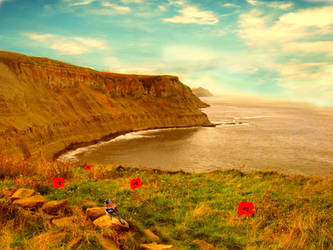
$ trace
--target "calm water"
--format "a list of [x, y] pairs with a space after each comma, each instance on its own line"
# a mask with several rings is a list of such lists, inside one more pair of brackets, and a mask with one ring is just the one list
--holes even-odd
[[62, 160], [78, 160], [91, 163], [108, 164], [123, 164], [132, 166], [157, 168], [171, 170], [182, 170], [192, 172], [199, 172], [217, 169], [240, 168], [244, 170], [265, 169], [276, 170], [287, 173], [296, 173], [307, 175], [333, 176], [333, 108], [318, 108], [306, 105], [276, 102], [269, 102], [249, 100], [240, 100], [224, 97], [209, 97], [201, 99], [212, 106], [203, 110], [212, 122], [218, 122], [222, 124], [214, 128], [163, 129], [131, 133], [106, 142], [69, 152], [61, 157]]

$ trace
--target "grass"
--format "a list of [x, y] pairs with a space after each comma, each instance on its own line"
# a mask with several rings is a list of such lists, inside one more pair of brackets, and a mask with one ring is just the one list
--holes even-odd
[[[109, 198], [117, 203], [120, 214], [137, 232], [131, 239], [127, 239], [127, 249], [139, 249], [137, 242], [150, 242], [142, 233], [148, 228], [160, 236], [162, 243], [174, 245], [176, 249], [201, 249], [197, 239], [214, 245], [216, 249], [332, 249], [333, 236], [333, 178], [305, 177], [298, 175], [285, 175], [270, 171], [244, 173], [237, 170], [219, 171], [198, 174], [170, 173], [157, 170], [146, 170], [131, 168], [118, 169], [114, 166], [101, 166], [93, 165], [92, 170], [86, 171], [80, 166], [42, 161], [22, 174], [16, 169], [15, 162], [6, 161], [6, 168], [0, 165], [1, 188], [24, 187], [37, 189], [48, 200], [69, 199], [69, 205], [77, 209], [75, 215], [84, 217], [84, 202], [91, 201], [102, 207], [105, 199]], [[37, 249], [50, 239], [47, 235], [55, 229], [43, 218], [38, 215], [32, 219], [28, 212], [20, 208], [14, 207], [2, 199], [0, 203], [0, 212], [7, 215], [0, 220], [1, 232], [0, 246], [7, 248], [30, 249]], [[57, 242], [58, 249], [65, 249], [69, 239], [81, 236], [83, 240], [78, 249], [101, 249], [97, 239], [99, 231], [83, 221], [81, 225], [77, 225], [64, 240]], [[253, 216], [237, 215], [237, 207], [241, 201], [251, 201], [255, 207]], [[66, 179], [65, 188], [53, 189], [51, 185], [53, 177], [62, 177]], [[137, 177], [141, 178], [142, 186], [134, 190], [129, 187], [130, 180]]]

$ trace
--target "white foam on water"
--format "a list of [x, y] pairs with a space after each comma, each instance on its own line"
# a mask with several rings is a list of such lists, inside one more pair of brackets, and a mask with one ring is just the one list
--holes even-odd
[[90, 152], [97, 149], [99, 147], [103, 145], [119, 141], [130, 140], [149, 137], [157, 137], [154, 135], [147, 135], [148, 133], [152, 131], [153, 130], [149, 130], [145, 131], [132, 132], [122, 135], [121, 135], [108, 141], [102, 141], [95, 144], [83, 147], [78, 148], [74, 150], [69, 151], [59, 156], [57, 160], [64, 162], [77, 162], [78, 160], [77, 155], [79, 155], [89, 151]]

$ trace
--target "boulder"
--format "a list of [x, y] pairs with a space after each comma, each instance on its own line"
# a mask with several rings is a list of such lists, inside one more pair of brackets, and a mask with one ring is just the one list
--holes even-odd
[[16, 199], [13, 203], [14, 204], [20, 206], [24, 208], [38, 208], [42, 206], [43, 204], [47, 202], [47, 201], [43, 196], [39, 195], [35, 195], [27, 198]]
[[52, 201], [45, 203], [42, 207], [42, 211], [43, 211], [48, 214], [55, 215], [57, 214], [59, 210], [65, 208], [67, 206], [68, 202], [67, 200], [61, 200], [57, 201]]
[[106, 215], [105, 208], [101, 207], [95, 207], [91, 208], [88, 208], [86, 211], [87, 217], [93, 221], [100, 217], [104, 215]]
[[144, 231], [146, 232], [144, 232], [146, 236], [150, 239], [154, 241], [158, 241], [160, 240], [159, 236], [158, 236], [148, 229], [146, 230]]
[[57, 219], [53, 219], [52, 221], [52, 225], [53, 224], [59, 227], [64, 228], [69, 228], [73, 227], [73, 224], [77, 222], [75, 217], [73, 216], [69, 216], [71, 217], [65, 217]]
[[110, 239], [105, 237], [102, 236], [104, 235], [99, 235], [98, 238], [100, 245], [106, 250], [119, 250], [119, 249], [115, 243]]
[[12, 201], [13, 200], [19, 199], [26, 198], [33, 196], [36, 192], [33, 190], [31, 189], [21, 188], [14, 192], [14, 193], [11, 197]]
[[111, 219], [108, 215], [104, 215], [93, 221], [93, 223], [94, 225], [101, 229], [108, 229], [106, 228], [122, 231], [127, 231], [129, 230], [129, 226], [127, 222], [124, 219], [125, 225], [121, 224], [118, 219], [117, 219], [113, 217]]
[[139, 245], [144, 249], [149, 250], [160, 250], [173, 249], [173, 246], [171, 245], [158, 244], [155, 242], [148, 244], [143, 244]]

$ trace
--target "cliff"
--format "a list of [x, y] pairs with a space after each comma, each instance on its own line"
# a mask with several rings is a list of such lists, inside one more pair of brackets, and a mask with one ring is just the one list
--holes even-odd
[[214, 96], [213, 95], [209, 90], [208, 90], [204, 88], [200, 87], [196, 88], [192, 88], [192, 93], [198, 97]]
[[80, 144], [96, 141], [114, 134], [152, 128], [198, 126], [207, 126], [211, 125], [206, 115], [198, 109], [209, 106], [193, 95], [190, 88], [181, 83], [176, 76], [167, 76], [127, 75], [96, 71], [91, 69], [77, 66], [46, 58], [32, 57], [10, 52], [0, 51], [0, 145], [2, 154], [20, 154], [27, 158], [36, 157], [41, 153], [48, 158], [53, 158], [57, 153]]

